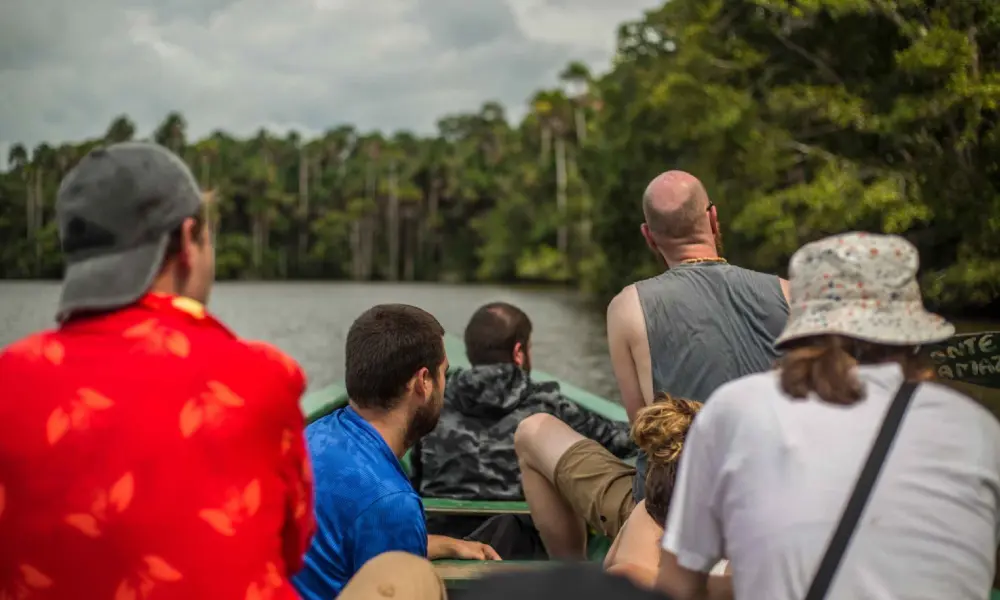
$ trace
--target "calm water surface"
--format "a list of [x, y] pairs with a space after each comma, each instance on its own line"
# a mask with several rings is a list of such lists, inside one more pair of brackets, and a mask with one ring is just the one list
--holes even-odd
[[[402, 302], [416, 305], [434, 314], [449, 332], [461, 336], [467, 321], [478, 307], [490, 301], [506, 301], [521, 307], [533, 321], [533, 363], [541, 369], [609, 399], [617, 399], [617, 389], [612, 376], [607, 350], [603, 312], [586, 303], [583, 297], [573, 292], [489, 286], [466, 286], [434, 284], [384, 284], [328, 282], [314, 283], [280, 283], [236, 282], [216, 284], [210, 303], [211, 310], [241, 336], [271, 342], [295, 357], [307, 372], [312, 390], [342, 379], [344, 370], [344, 343], [349, 326], [358, 315], [376, 303]], [[0, 348], [29, 333], [52, 326], [59, 286], [57, 282], [18, 282], [0, 281]]]

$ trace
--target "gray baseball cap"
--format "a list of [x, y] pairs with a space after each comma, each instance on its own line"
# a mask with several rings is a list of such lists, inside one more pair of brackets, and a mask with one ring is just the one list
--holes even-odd
[[92, 150], [64, 177], [59, 189], [56, 204], [56, 216], [66, 265], [56, 319], [63, 322], [75, 312], [108, 310], [132, 304], [147, 292], [163, 263], [171, 232], [181, 225], [185, 219], [198, 215], [202, 205], [201, 192], [190, 170], [180, 158], [162, 146], [143, 142], [124, 142]]

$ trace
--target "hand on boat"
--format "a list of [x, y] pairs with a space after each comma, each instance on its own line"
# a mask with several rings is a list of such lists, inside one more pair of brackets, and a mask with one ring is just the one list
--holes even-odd
[[491, 546], [479, 542], [463, 540], [439, 535], [428, 535], [428, 556], [429, 560], [446, 559], [475, 560], [502, 560], [498, 553]]
[[454, 549], [454, 558], [465, 560], [493, 560], [498, 561], [502, 560], [498, 553], [490, 545], [475, 541], [459, 540], [456, 539]]

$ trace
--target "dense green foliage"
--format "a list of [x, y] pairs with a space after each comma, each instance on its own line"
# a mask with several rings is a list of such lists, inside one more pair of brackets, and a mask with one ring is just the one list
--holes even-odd
[[[718, 207], [726, 239], [725, 255], [738, 264], [780, 273], [792, 252], [804, 242], [841, 230], [862, 229], [906, 234], [923, 252], [925, 290], [935, 303], [951, 310], [988, 305], [1000, 297], [1000, 243], [992, 243], [1000, 230], [1000, 3], [983, 0], [675, 0], [622, 27], [612, 69], [597, 77], [578, 64], [568, 66], [558, 87], [537, 93], [523, 122], [511, 126], [499, 104], [487, 103], [476, 113], [443, 117], [434, 137], [364, 133], [343, 125], [312, 141], [264, 132], [243, 141], [219, 132], [197, 142], [186, 139], [184, 117], [171, 113], [151, 137], [185, 156], [204, 188], [217, 190], [219, 277], [494, 280], [524, 279], [575, 283], [604, 295], [657, 269], [638, 234], [640, 196], [648, 180], [667, 168], [683, 168], [702, 178]], [[0, 179], [0, 277], [58, 276], [60, 268], [51, 207], [60, 176], [92, 145], [134, 137], [134, 126], [124, 116], [112, 123], [104, 137], [81, 144], [11, 149], [12, 170]]]

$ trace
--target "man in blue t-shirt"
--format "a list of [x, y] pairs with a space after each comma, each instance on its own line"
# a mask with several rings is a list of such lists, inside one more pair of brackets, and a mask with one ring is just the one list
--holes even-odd
[[346, 346], [346, 386], [350, 405], [314, 422], [305, 430], [314, 476], [317, 532], [305, 557], [305, 566], [294, 579], [295, 586], [305, 600], [329, 600], [337, 596], [350, 578], [370, 559], [387, 551], [403, 551], [432, 559], [451, 558], [481, 560], [500, 559], [489, 545], [439, 536], [427, 536], [422, 504], [398, 461], [408, 449], [436, 426], [442, 406], [447, 366], [442, 327], [433, 316], [411, 305], [377, 305], [360, 316], [349, 329]]

